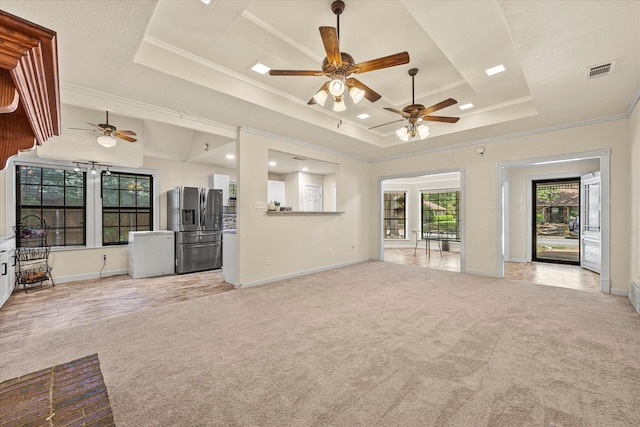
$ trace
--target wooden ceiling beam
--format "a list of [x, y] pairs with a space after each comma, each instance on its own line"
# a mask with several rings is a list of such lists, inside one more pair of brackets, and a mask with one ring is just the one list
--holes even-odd
[[[0, 75], [0, 168], [4, 168], [8, 158], [22, 150], [30, 148], [35, 144], [42, 145], [47, 139], [60, 134], [61, 123], [57, 50], [57, 37], [55, 32], [0, 10], [0, 70], [4, 70]], [[19, 108], [13, 107], [16, 92]], [[10, 81], [5, 77], [7, 72], [10, 77]]]

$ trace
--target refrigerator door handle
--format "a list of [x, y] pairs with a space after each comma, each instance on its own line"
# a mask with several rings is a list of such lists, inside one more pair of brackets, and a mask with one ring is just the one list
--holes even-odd
[[204, 224], [206, 215], [206, 213], [207, 215], [205, 201], [206, 203], [206, 194], [203, 189], [200, 189], [200, 218], [199, 229], [202, 230], [204, 229]]

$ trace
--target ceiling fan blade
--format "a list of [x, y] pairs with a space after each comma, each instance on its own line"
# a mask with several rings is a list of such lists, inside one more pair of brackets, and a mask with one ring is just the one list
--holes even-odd
[[364, 97], [371, 102], [375, 102], [381, 98], [381, 95], [376, 92], [358, 80], [354, 78], [348, 78], [346, 81], [346, 85], [350, 88], [354, 86], [364, 91], [365, 93]]
[[78, 130], [94, 132], [96, 131], [96, 129], [80, 128], [70, 127], [66, 129], [73, 130]]
[[132, 142], [136, 142], [137, 140], [126, 135], [125, 135], [120, 131], [117, 130], [113, 132], [113, 135], [117, 137], [126, 141]]
[[452, 97], [441, 102], [431, 106], [424, 109], [420, 112], [420, 116], [423, 116], [455, 104], [458, 102], [454, 99]]
[[117, 130], [117, 132], [118, 132], [125, 135], [135, 136], [136, 134], [136, 133], [130, 130]]
[[[329, 83], [331, 82], [327, 81], [321, 87], [316, 93], [322, 91], [328, 91]], [[313, 105], [317, 104], [317, 102], [314, 97], [311, 97], [311, 98], [307, 104], [308, 105]]]
[[269, 74], [273, 76], [322, 76], [325, 74], [321, 71], [303, 70], [269, 70]]
[[454, 117], [434, 116], [425, 115], [423, 116], [419, 116], [421, 117], [423, 121], [441, 122], [452, 123], [456, 123], [459, 119], [458, 117]]
[[367, 129], [370, 130], [375, 129], [381, 127], [391, 124], [404, 121], [406, 119], [400, 119], [390, 122], [379, 125], [378, 125]]
[[330, 27], [319, 27], [320, 32], [326, 53], [327, 60], [329, 64], [337, 64], [338, 66], [342, 64], [342, 58], [339, 46], [339, 42], [336, 28]]
[[394, 108], [386, 107], [384, 107], [384, 109], [401, 115], [406, 118], [410, 118], [410, 114], [403, 111], [398, 110]]
[[409, 63], [410, 60], [408, 52], [402, 52], [396, 54], [356, 64], [351, 68], [351, 73], [362, 73]]
[[97, 128], [104, 133], [107, 134], [113, 130], [105, 127], [104, 128], [104, 124], [95, 124], [87, 122], [87, 124], [88, 124]]

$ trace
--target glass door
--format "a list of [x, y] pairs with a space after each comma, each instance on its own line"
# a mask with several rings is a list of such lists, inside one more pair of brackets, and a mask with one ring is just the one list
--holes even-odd
[[533, 243], [532, 254], [532, 261], [580, 265], [580, 178], [570, 178], [568, 179], [539, 180], [532, 182], [533, 208], [534, 214], [532, 228]]

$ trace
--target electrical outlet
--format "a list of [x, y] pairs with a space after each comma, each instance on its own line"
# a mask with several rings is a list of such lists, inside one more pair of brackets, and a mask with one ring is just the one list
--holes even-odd
[[270, 265], [271, 263], [271, 259], [270, 257], [266, 257], [266, 265]]
[[105, 254], [103, 254], [103, 260], [106, 261], [107, 257], [107, 255]]
[[332, 254], [334, 253], [333, 248], [329, 248], [329, 253]]
[[491, 259], [495, 259], [495, 252], [493, 251], [489, 251], [489, 258]]

